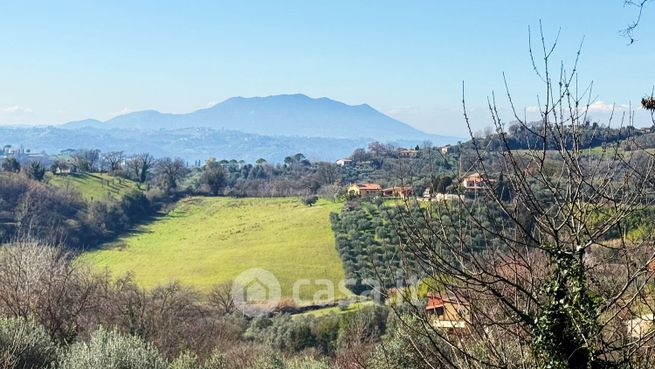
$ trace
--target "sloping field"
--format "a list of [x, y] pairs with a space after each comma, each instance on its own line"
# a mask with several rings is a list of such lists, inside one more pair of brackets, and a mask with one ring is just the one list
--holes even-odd
[[66, 175], [49, 175], [47, 178], [50, 185], [60, 188], [68, 188], [73, 189], [79, 192], [85, 200], [90, 201], [117, 200], [123, 197], [124, 195], [137, 187], [136, 183], [128, 179], [111, 176], [105, 173], [74, 173]]
[[205, 291], [218, 283], [232, 280], [241, 273], [251, 268], [261, 268], [272, 272], [280, 282], [283, 296], [291, 298], [293, 282], [305, 278], [311, 281], [300, 289], [301, 299], [312, 299], [316, 291], [324, 290], [325, 286], [314, 282], [320, 278], [333, 281], [337, 297], [343, 297], [336, 284], [344, 278], [344, 272], [336, 249], [329, 219], [330, 212], [339, 210], [341, 204], [322, 201], [311, 207], [304, 205], [296, 198], [204, 198], [196, 197], [181, 200], [173, 211], [150, 224], [143, 226], [132, 234], [99, 250], [87, 252], [80, 257], [81, 262], [89, 263], [98, 268], [108, 268], [116, 276], [132, 271], [137, 282], [146, 287], [150, 287], [176, 280]]

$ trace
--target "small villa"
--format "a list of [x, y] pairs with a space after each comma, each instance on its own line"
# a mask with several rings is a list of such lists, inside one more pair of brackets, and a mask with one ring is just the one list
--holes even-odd
[[630, 337], [639, 339], [649, 334], [652, 334], [655, 327], [655, 314], [645, 314], [636, 318], [628, 320], [626, 323], [627, 332]]
[[490, 179], [483, 177], [480, 173], [476, 172], [466, 177], [462, 181], [462, 185], [465, 189], [470, 190], [485, 190], [490, 188], [490, 185], [496, 181], [494, 179]]
[[335, 163], [340, 166], [345, 166], [351, 163], [352, 161], [352, 159], [347, 158], [343, 158], [341, 159], [337, 159]]
[[391, 187], [383, 189], [382, 192], [383, 196], [388, 197], [394, 197], [407, 198], [412, 195], [412, 187], [410, 186], [393, 186], [395, 187]]
[[382, 194], [382, 188], [379, 184], [373, 183], [366, 183], [356, 184], [352, 183], [347, 188], [347, 193], [351, 195], [358, 196], [366, 197], [371, 196], [378, 196]]
[[460, 194], [436, 193], [431, 192], [430, 188], [426, 188], [421, 199], [419, 200], [426, 201], [444, 202], [457, 201], [464, 201], [464, 196]]
[[419, 153], [419, 150], [415, 149], [398, 148], [398, 153], [399, 157], [404, 158], [414, 158], [418, 157]]
[[76, 173], [78, 172], [78, 169], [76, 165], [70, 161], [67, 161], [63, 162], [59, 162], [54, 165], [54, 170], [55, 174], [59, 174], [62, 175]]
[[458, 329], [465, 328], [470, 321], [470, 305], [468, 301], [461, 297], [449, 294], [440, 294], [428, 293], [428, 301], [425, 310], [428, 317], [433, 327], [438, 328], [451, 328]]

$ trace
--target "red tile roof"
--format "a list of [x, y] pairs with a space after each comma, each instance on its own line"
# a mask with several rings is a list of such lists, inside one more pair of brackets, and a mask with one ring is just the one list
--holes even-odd
[[373, 190], [378, 191], [382, 190], [382, 188], [379, 184], [371, 183], [365, 183], [363, 184], [357, 184], [360, 190]]
[[456, 305], [466, 305], [466, 306], [470, 305], [466, 299], [460, 297], [435, 294], [428, 294], [428, 302], [425, 310], [431, 310], [436, 308], [444, 306], [445, 303], [450, 303]]

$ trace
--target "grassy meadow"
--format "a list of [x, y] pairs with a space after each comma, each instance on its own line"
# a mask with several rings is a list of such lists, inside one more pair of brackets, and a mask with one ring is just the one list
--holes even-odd
[[131, 180], [112, 176], [105, 173], [73, 173], [66, 175], [48, 175], [47, 180], [50, 185], [60, 188], [67, 189], [72, 189], [78, 191], [86, 201], [117, 200], [121, 198], [127, 193], [136, 188], [137, 184]]
[[[310, 207], [302, 204], [298, 198], [215, 198], [193, 197], [181, 200], [172, 211], [152, 223], [142, 226], [129, 235], [99, 249], [84, 253], [79, 260], [98, 269], [108, 268], [116, 277], [131, 271], [138, 283], [147, 288], [175, 280], [203, 291], [209, 290], [213, 285], [233, 279], [242, 272], [250, 268], [263, 268], [273, 273], [280, 281], [283, 296], [291, 298], [293, 283], [299, 279], [327, 279], [334, 282], [338, 297], [344, 297], [338, 293], [337, 283], [344, 278], [344, 271], [337, 251], [329, 219], [330, 212], [337, 211], [342, 205], [322, 200]], [[300, 289], [302, 299], [312, 299], [315, 292], [325, 287], [313, 284]]]

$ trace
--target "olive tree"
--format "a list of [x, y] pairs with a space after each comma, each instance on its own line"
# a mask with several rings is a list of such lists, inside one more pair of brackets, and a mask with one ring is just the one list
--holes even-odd
[[[489, 150], [482, 139], [474, 136], [463, 99], [464, 116], [471, 135], [471, 150], [475, 159], [472, 167], [460, 168], [454, 175], [461, 179], [470, 173], [478, 173], [484, 184], [474, 191], [459, 189], [465, 201], [432, 204], [419, 213], [409, 212], [396, 224], [397, 232], [406, 236], [403, 248], [417, 260], [423, 274], [430, 277], [432, 292], [447, 294], [467, 307], [468, 312], [458, 316], [463, 326], [457, 329], [440, 328], [425, 312], [425, 306], [408, 294], [400, 293], [409, 303], [412, 319], [422, 322], [418, 327], [413, 323], [409, 345], [429, 367], [458, 368], [647, 368], [655, 365], [655, 330], [644, 329], [655, 312], [654, 286], [655, 256], [651, 231], [634, 232], [634, 218], [655, 207], [654, 156], [643, 148], [624, 153], [616, 143], [593, 150], [582, 149], [578, 143], [592, 102], [591, 87], [578, 85], [577, 58], [570, 69], [560, 66], [559, 73], [552, 74], [551, 65], [555, 46], [546, 43], [541, 32], [540, 63], [533, 58], [533, 67], [545, 89], [539, 100], [539, 122], [529, 122], [515, 105], [506, 80], [506, 95], [511, 119], [535, 140], [527, 150], [512, 150], [508, 143], [510, 135], [494, 94], [489, 100], [489, 111], [501, 149]], [[650, 230], [649, 219], [638, 224]], [[398, 314], [400, 321], [407, 321], [407, 315]]]

